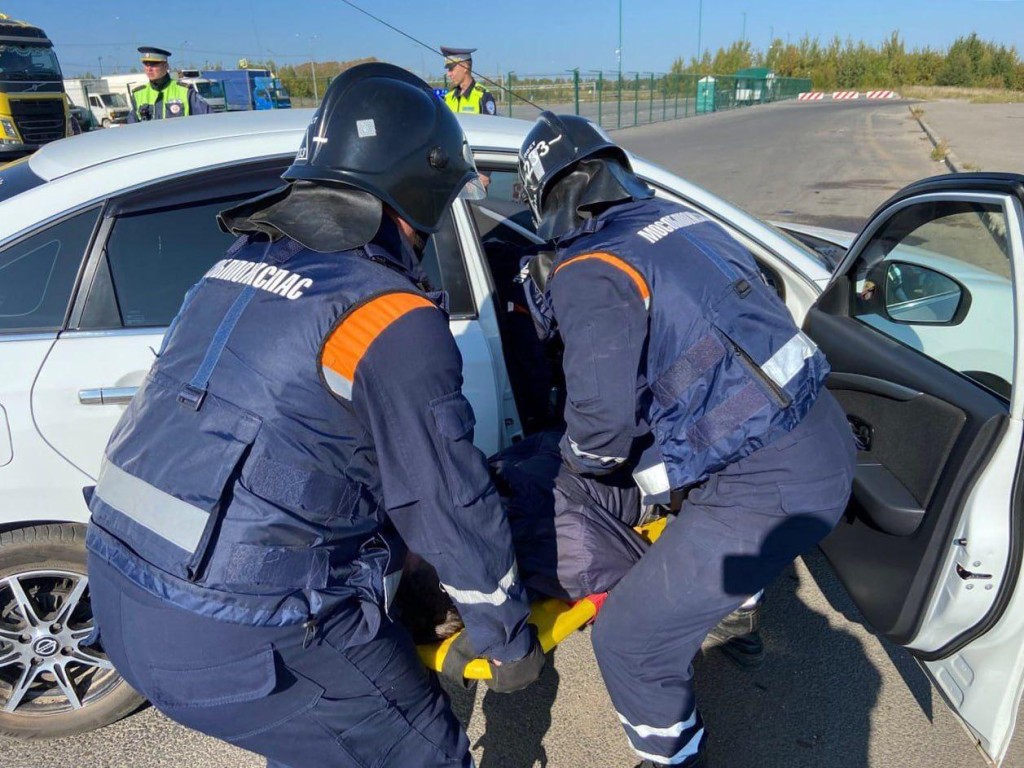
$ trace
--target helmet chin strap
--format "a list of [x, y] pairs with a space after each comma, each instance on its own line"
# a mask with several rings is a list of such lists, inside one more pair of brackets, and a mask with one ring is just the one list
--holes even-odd
[[609, 158], [592, 158], [578, 162], [571, 171], [556, 182], [546, 195], [537, 234], [546, 240], [556, 240], [612, 205], [625, 202], [647, 199], [654, 195], [653, 190], [617, 161]]

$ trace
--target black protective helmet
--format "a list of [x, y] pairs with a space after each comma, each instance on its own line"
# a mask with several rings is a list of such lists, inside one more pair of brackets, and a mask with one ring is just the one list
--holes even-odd
[[332, 81], [309, 127], [295, 160], [282, 178], [342, 185], [364, 191], [386, 203], [418, 231], [434, 233], [439, 229], [441, 218], [459, 192], [478, 177], [465, 136], [454, 114], [422, 79], [397, 66], [383, 63], [370, 63], [351, 67]]
[[600, 128], [585, 118], [573, 115], [557, 115], [549, 111], [543, 111], [521, 146], [519, 157], [519, 169], [525, 197], [533, 213], [535, 222], [540, 223], [545, 198], [553, 183], [576, 163], [585, 159], [599, 157], [609, 157], [621, 163], [627, 171], [633, 171], [626, 153], [607, 136]]

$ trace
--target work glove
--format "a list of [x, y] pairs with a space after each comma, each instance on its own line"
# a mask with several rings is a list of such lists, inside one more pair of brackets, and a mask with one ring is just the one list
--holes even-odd
[[[527, 625], [531, 636], [531, 646], [525, 656], [515, 661], [489, 662], [491, 678], [488, 682], [488, 689], [500, 693], [508, 693], [520, 690], [528, 686], [538, 678], [546, 662], [546, 657], [536, 635], [536, 629], [531, 625]], [[475, 686], [476, 680], [467, 680], [463, 675], [466, 665], [477, 658], [478, 654], [472, 648], [467, 631], [462, 631], [449, 648], [442, 665], [442, 676], [458, 687], [469, 690]]]

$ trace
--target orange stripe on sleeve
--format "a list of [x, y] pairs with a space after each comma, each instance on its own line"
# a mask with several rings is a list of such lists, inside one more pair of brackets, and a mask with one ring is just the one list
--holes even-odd
[[596, 259], [610, 264], [628, 275], [636, 285], [645, 305], [649, 308], [650, 300], [650, 291], [644, 278], [634, 267], [622, 259], [612, 254], [604, 252], [593, 252], [576, 256], [560, 264], [552, 273], [552, 277], [565, 267], [586, 260]]
[[396, 292], [379, 296], [351, 311], [334, 330], [325, 343], [321, 359], [322, 364], [352, 383], [359, 363], [371, 345], [391, 324], [411, 311], [423, 307], [436, 307], [427, 298], [411, 293]]

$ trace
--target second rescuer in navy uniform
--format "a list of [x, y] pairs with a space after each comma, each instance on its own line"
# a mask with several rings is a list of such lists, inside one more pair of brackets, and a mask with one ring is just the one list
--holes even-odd
[[633, 174], [626, 153], [584, 118], [542, 113], [521, 148], [519, 172], [541, 236], [557, 242], [557, 252], [546, 278], [534, 268], [526, 285], [541, 328], [557, 328], [563, 342], [567, 403], [561, 453], [566, 468], [599, 478], [630, 471], [647, 500], [672, 504], [679, 516], [610, 593], [592, 634], [595, 653], [611, 698], [633, 748], [646, 765], [699, 765], [705, 750], [704, 728], [694, 700], [691, 661], [708, 632], [749, 597], [765, 587], [792, 559], [818, 542], [839, 520], [849, 498], [855, 459], [854, 444], [844, 413], [822, 384], [830, 367], [816, 345], [796, 327], [785, 305], [763, 280], [753, 256], [716, 223], [695, 210], [659, 198]]
[[269, 766], [470, 766], [469, 743], [436, 681], [421, 666], [410, 636], [387, 615], [405, 543], [431, 563], [464, 618], [473, 650], [493, 660], [491, 689], [514, 690], [536, 679], [545, 660], [532, 629], [507, 522], [482, 454], [473, 446], [474, 412], [462, 393], [462, 364], [440, 296], [425, 293], [417, 251], [476, 172], [459, 123], [421, 79], [392, 65], [374, 63], [351, 68], [332, 82], [288, 172], [288, 185], [221, 214], [222, 226], [241, 237], [190, 291], [147, 378], [113, 433], [90, 505], [92, 515], [87, 538], [92, 604], [104, 649], [126, 680], [173, 720], [268, 757]]

